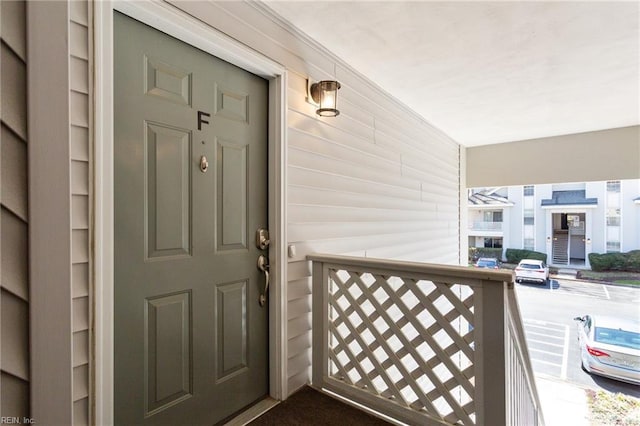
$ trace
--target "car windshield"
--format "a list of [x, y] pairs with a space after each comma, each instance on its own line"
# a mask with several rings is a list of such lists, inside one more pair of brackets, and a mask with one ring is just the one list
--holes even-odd
[[518, 265], [522, 268], [527, 269], [541, 269], [541, 266], [537, 264], [529, 264], [525, 263]]
[[484, 260], [480, 259], [477, 263], [478, 266], [496, 266], [496, 263], [498, 263], [494, 260]]
[[613, 345], [634, 349], [640, 349], [640, 333], [618, 329], [605, 328], [601, 327], [596, 327], [594, 333], [594, 339], [596, 342]]

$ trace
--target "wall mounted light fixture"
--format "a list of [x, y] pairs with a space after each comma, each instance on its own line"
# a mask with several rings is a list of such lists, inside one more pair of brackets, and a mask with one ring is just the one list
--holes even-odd
[[307, 88], [308, 92], [307, 97], [307, 101], [317, 106], [316, 114], [323, 117], [336, 117], [340, 112], [337, 108], [337, 93], [341, 86], [339, 82], [330, 80], [324, 80], [311, 84], [310, 80], [307, 80]]

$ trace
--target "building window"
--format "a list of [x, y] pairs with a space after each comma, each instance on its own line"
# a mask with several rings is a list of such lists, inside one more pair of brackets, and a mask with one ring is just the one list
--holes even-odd
[[[621, 222], [619, 213], [616, 215], [607, 215], [606, 220], [607, 226], [615, 226], [619, 227]], [[620, 210], [618, 209], [617, 209], [618, 211]]]
[[621, 249], [621, 196], [620, 181], [607, 181], [606, 186], [607, 191], [605, 212], [606, 234], [606, 252], [619, 252]]
[[616, 252], [620, 252], [620, 242], [618, 241], [607, 241], [607, 252], [609, 253]]
[[530, 250], [535, 250], [535, 207], [534, 192], [535, 190], [533, 185], [523, 186], [523, 249]]
[[484, 221], [487, 222], [502, 222], [503, 220], [503, 212], [501, 211], [485, 211], [484, 214]]
[[534, 250], [535, 248], [535, 239], [533, 238], [524, 238], [523, 243], [523, 249], [528, 250]]
[[502, 238], [484, 238], [484, 247], [487, 248], [502, 248]]
[[610, 192], [615, 192], [619, 193], [620, 191], [620, 181], [607, 181], [606, 186], [607, 184], [607, 191]]

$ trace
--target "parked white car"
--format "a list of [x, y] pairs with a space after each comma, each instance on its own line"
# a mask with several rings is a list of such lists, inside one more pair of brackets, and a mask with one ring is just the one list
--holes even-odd
[[549, 269], [544, 261], [528, 259], [522, 259], [519, 263], [515, 270], [515, 279], [518, 284], [525, 281], [540, 283], [546, 286], [549, 276]]
[[636, 320], [599, 316], [586, 315], [582, 317], [573, 318], [578, 322], [578, 337], [580, 348], [582, 367], [586, 372], [634, 384], [640, 385], [640, 322]]

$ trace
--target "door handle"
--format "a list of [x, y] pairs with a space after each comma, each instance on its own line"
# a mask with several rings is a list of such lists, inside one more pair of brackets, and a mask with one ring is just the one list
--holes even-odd
[[258, 269], [264, 273], [265, 277], [265, 284], [263, 293], [259, 297], [259, 302], [260, 306], [264, 306], [266, 302], [267, 294], [269, 286], [269, 264], [268, 259], [265, 255], [260, 255], [257, 261], [257, 265]]

